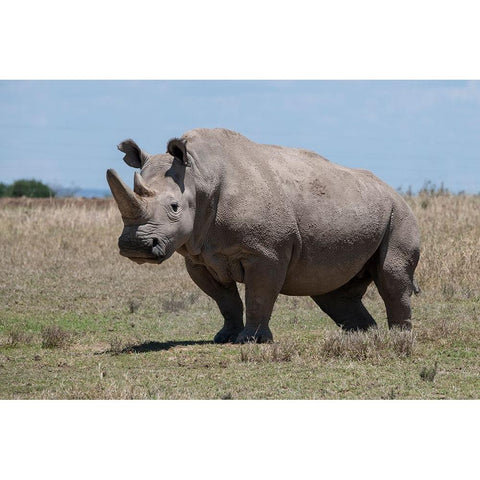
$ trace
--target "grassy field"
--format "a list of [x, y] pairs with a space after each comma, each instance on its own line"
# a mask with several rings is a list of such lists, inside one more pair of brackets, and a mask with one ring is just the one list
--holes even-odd
[[422, 235], [422, 254], [416, 276], [423, 293], [413, 299], [414, 333], [388, 333], [383, 303], [372, 286], [367, 293], [365, 303], [379, 324], [380, 330], [366, 334], [344, 334], [307, 297], [279, 297], [270, 323], [276, 343], [268, 345], [215, 345], [210, 341], [223, 322], [215, 304], [192, 283], [178, 254], [161, 266], [136, 264], [118, 255], [117, 238], [123, 228], [120, 216], [112, 200], [3, 200], [0, 204], [0, 399], [443, 399], [480, 398], [480, 197], [431, 193], [407, 198], [418, 218]]

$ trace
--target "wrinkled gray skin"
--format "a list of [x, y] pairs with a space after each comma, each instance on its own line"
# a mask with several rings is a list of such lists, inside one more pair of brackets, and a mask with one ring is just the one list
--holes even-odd
[[[214, 338], [215, 342], [271, 341], [273, 337], [268, 324], [278, 294], [309, 296], [344, 330], [362, 330], [377, 325], [360, 300], [373, 280], [385, 304], [389, 327], [411, 328], [410, 294], [417, 288], [412, 277], [419, 258], [419, 230], [412, 211], [396, 192], [368, 171], [350, 169], [335, 164], [310, 151], [254, 143], [241, 135], [224, 129], [196, 129], [168, 142], [167, 154], [151, 155], [144, 152], [130, 139], [117, 147], [126, 154], [124, 160], [133, 167], [142, 169], [141, 174], [135, 173], [134, 192], [120, 180], [115, 171], [108, 169], [107, 178], [122, 215], [125, 227], [119, 239], [120, 253], [139, 263], [148, 262], [161, 263], [176, 251], [184, 256], [187, 270], [194, 282], [216, 302], [224, 318], [224, 325]], [[243, 323], [243, 306], [236, 283], [245, 283], [246, 324]]]

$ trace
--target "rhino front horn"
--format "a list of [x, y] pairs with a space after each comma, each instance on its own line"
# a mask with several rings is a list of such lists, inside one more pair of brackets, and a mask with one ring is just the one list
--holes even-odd
[[146, 208], [144, 203], [140, 196], [130, 189], [122, 180], [114, 169], [108, 169], [106, 176], [109, 186], [123, 218], [135, 219], [143, 215]]

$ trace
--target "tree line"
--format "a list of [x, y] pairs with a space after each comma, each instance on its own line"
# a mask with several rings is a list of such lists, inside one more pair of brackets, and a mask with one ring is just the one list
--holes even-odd
[[51, 187], [39, 181], [35, 180], [20, 179], [15, 181], [11, 184], [0, 183], [0, 197], [18, 197], [41, 198], [56, 197], [56, 192]]

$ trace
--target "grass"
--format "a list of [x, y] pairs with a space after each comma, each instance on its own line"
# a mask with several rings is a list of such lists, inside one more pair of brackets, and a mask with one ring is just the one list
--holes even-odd
[[300, 358], [300, 350], [299, 345], [292, 341], [284, 341], [275, 343], [258, 345], [253, 343], [247, 343], [246, 345], [242, 345], [240, 349], [240, 360], [243, 362], [289, 362], [296, 358]]
[[411, 356], [414, 350], [415, 338], [413, 332], [391, 331], [372, 329], [367, 332], [357, 332], [345, 333], [339, 330], [331, 332], [324, 337], [320, 350], [322, 355], [326, 358], [349, 358], [355, 360], [378, 359], [393, 357], [402, 358]]
[[420, 373], [420, 378], [425, 381], [433, 382], [437, 373], [438, 362], [435, 362], [434, 366], [430, 368], [427, 367], [423, 367]]
[[379, 329], [365, 333], [343, 334], [307, 297], [279, 297], [270, 323], [276, 343], [263, 345], [215, 345], [210, 342], [223, 322], [215, 304], [196, 287], [186, 273], [181, 256], [175, 255], [163, 265], [137, 265], [118, 255], [117, 239], [122, 227], [120, 216], [112, 200], [2, 200], [0, 204], [0, 385], [0, 398], [7, 399], [104, 399], [404, 399], [479, 398], [480, 386], [480, 251], [480, 196], [457, 195], [425, 189], [420, 195], [406, 197], [418, 218], [422, 234], [422, 254], [416, 277], [423, 293], [413, 299], [414, 333], [388, 332], [383, 304], [374, 287], [368, 290], [365, 303], [379, 324]]

